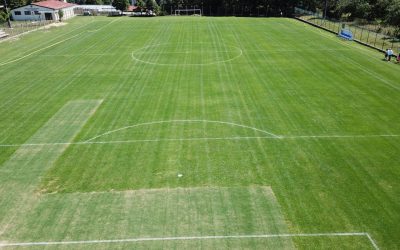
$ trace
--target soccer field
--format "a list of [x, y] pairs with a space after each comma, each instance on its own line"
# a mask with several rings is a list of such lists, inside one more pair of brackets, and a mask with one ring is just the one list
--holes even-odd
[[33, 32], [22, 37], [0, 43], [0, 248], [11, 249], [232, 249], [400, 249], [400, 96], [399, 65], [382, 61], [383, 55], [352, 42], [345, 42], [333, 35], [292, 19], [276, 18], [196, 17], [116, 18], [98, 17], [76, 17], [65, 26]]

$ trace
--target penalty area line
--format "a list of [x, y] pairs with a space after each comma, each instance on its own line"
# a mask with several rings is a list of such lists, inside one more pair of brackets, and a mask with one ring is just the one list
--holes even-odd
[[61, 245], [91, 244], [129, 243], [136, 242], [159, 241], [179, 241], [202, 240], [207, 240], [230, 239], [249, 239], [284, 238], [307, 237], [352, 237], [356, 236], [361, 237], [366, 237], [372, 245], [374, 249], [379, 250], [379, 249], [376, 243], [368, 233], [362, 232], [351, 232], [347, 233], [326, 233], [304, 234], [273, 234], [251, 235], [231, 235], [209, 236], [197, 236], [175, 237], [160, 237], [138, 238], [123, 239], [105, 240], [93, 240], [71, 241], [59, 241], [37, 242], [4, 243], [0, 243], [0, 247], [7, 247], [30, 246], [38, 246]]

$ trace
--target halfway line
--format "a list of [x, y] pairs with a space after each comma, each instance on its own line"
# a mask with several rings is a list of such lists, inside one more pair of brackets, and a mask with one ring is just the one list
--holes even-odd
[[6, 147], [35, 146], [44, 146], [67, 145], [79, 145], [102, 144], [125, 144], [145, 142], [152, 142], [175, 141], [193, 141], [232, 140], [239, 140], [262, 139], [271, 139], [275, 140], [294, 139], [338, 139], [377, 138], [389, 138], [400, 137], [400, 135], [392, 135], [387, 135], [315, 135], [293, 136], [281, 136], [277, 137], [273, 136], [255, 137], [220, 137], [190, 138], [176, 138], [154, 139], [128, 140], [106, 141], [93, 141], [71, 142], [40, 143], [14, 144], [0, 144], [0, 147]]

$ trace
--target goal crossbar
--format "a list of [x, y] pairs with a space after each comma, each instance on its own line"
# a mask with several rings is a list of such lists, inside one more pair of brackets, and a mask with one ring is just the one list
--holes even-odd
[[186, 13], [187, 16], [190, 13], [199, 14], [201, 17], [202, 13], [202, 10], [200, 9], [176, 9], [175, 11], [175, 15], [179, 15], [182, 13], [180, 12]]

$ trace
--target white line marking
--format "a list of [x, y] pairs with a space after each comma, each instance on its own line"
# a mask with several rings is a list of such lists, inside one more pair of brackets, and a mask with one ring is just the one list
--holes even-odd
[[367, 234], [366, 232], [366, 235], [370, 241], [373, 246], [374, 246], [375, 250], [379, 250], [379, 248], [375, 241], [373, 239], [368, 232]]
[[269, 49], [271, 50], [263, 49], [257, 49], [251, 50], [253, 49], [248, 50], [244, 50], [245, 54], [247, 52], [264, 52], [273, 53], [290, 52], [298, 52], [311, 51], [309, 52], [318, 51], [351, 51], [351, 49], [349, 48], [345, 49]]
[[[364, 52], [366, 51], [371, 52], [370, 50], [366, 50], [364, 47], [356, 46], [352, 45], [354, 44], [349, 44], [336, 38], [337, 37], [330, 35], [332, 34], [328, 35], [327, 34], [322, 32], [320, 28], [317, 30], [321, 32], [320, 33], [316, 32], [314, 28], [309, 25], [307, 25], [303, 23], [309, 30], [333, 41], [340, 44], [350, 48], [356, 48], [363, 51], [361, 53], [368, 56], [373, 58], [376, 59], [376, 57], [369, 56], [371, 55]], [[366, 73], [380, 81], [389, 86], [397, 90], [400, 90], [400, 87], [392, 84], [388, 81], [375, 72], [371, 72], [369, 69], [364, 66], [349, 58], [350, 57], [345, 57], [345, 59]]]
[[[18, 34], [18, 35], [8, 37], [8, 38], [0, 40], [0, 43], [5, 41], [10, 40], [14, 38], [16, 38], [22, 35], [27, 34], [31, 32], [36, 31], [40, 29], [44, 28], [49, 25], [46, 25], [34, 30], [32, 30]], [[88, 23], [80, 26], [76, 28], [71, 31], [70, 31], [65, 34], [63, 34], [55, 38], [55, 39], [59, 37], [63, 37], [62, 36], [70, 33], [74, 31], [82, 28], [85, 27], [90, 24], [94, 22], [94, 19], [93, 16], [91, 22]]]
[[[43, 48], [36, 50], [26, 55], [13, 60], [8, 61], [1, 63], [0, 62], [0, 66], [2, 66], [19, 61], [23, 59], [39, 52], [49, 48], [57, 45], [64, 42], [76, 37], [84, 33], [88, 32], [89, 31], [84, 31], [75, 35], [60, 41]], [[95, 30], [98, 31], [109, 25], [114, 22], [117, 21], [122, 18], [118, 18], [118, 19], [112, 21], [108, 23], [99, 29]], [[93, 22], [88, 23], [89, 24]]]
[[376, 79], [393, 88], [397, 90], [400, 90], [400, 86], [397, 86], [392, 84], [388, 81], [382, 77], [380, 75], [370, 71], [364, 66], [358, 63], [352, 59], [348, 57], [345, 57], [346, 60], [351, 63], [364, 72], [368, 74]]
[[[145, 49], [158, 46], [169, 45], [167, 44], [155, 44], [153, 45], [145, 46], [137, 50], [133, 51], [132, 50], [131, 57], [132, 59], [139, 62], [148, 64], [152, 65], [169, 66], [175, 66], [179, 65], [184, 66], [201, 66], [212, 65], [216, 64], [229, 62], [235, 60], [243, 55], [243, 51], [241, 48], [234, 46], [230, 45], [226, 45], [239, 51], [239, 54], [229, 59], [225, 60], [211, 62], [207, 63], [193, 64], [184, 63], [180, 64], [168, 64], [158, 63], [142, 60], [136, 57], [135, 56], [136, 52]], [[197, 43], [200, 44], [208, 44], [206, 43]], [[164, 52], [160, 52], [161, 55]], [[138, 54], [144, 54], [142, 53], [144, 52], [140, 53]], [[230, 51], [225, 51], [228, 52]]]
[[93, 56], [114, 56], [117, 54], [109, 53], [94, 53], [90, 54], [46, 54], [40, 55], [38, 56], [45, 57], [72, 57]]
[[253, 137], [239, 137], [241, 136], [233, 137], [220, 137], [186, 138], [175, 138], [153, 139], [146, 139], [128, 140], [106, 141], [93, 141], [71, 142], [65, 142], [45, 143], [23, 144], [0, 144], [0, 147], [10, 147], [33, 146], [45, 146], [68, 145], [80, 145], [103, 144], [125, 144], [147, 142], [151, 142], [174, 141], [198, 141], [205, 140], [203, 141], [211, 140], [240, 140], [263, 139], [271, 139], [275, 140], [294, 139], [344, 139], [348, 138], [352, 139], [363, 138], [381, 138], [388, 137], [386, 138], [395, 137], [400, 137], [400, 135], [320, 135], [322, 136], [314, 135], [309, 136], [303, 135], [305, 136], [281, 136], [277, 137], [275, 136]]
[[99, 29], [91, 30], [86, 31], [89, 33], [93, 33], [101, 30], [107, 26], [115, 22], [120, 20], [122, 17], [120, 17], [116, 19], [110, 22], [109, 22], [100, 28]]
[[274, 134], [263, 130], [248, 126], [234, 123], [230, 122], [217, 121], [207, 120], [171, 120], [167, 121], [157, 121], [138, 124], [128, 126], [106, 132], [102, 134], [96, 136], [85, 141], [88, 142], [98, 138], [109, 134], [128, 129], [141, 126], [158, 124], [167, 123], [200, 123], [198, 122], [207, 123], [215, 123], [228, 125], [240, 127], [245, 128], [264, 133], [265, 134], [279, 138], [280, 136]]
[[368, 238], [375, 249], [380, 250], [376, 244], [369, 235], [368, 233], [362, 233], [355, 232], [353, 233], [327, 233], [305, 234], [274, 234], [252, 235], [237, 235], [215, 236], [199, 236], [177, 237], [164, 237], [134, 238], [126, 239], [104, 240], [96, 240], [74, 241], [59, 241], [37, 242], [31, 242], [9, 243], [0, 243], [0, 247], [30, 246], [37, 246], [60, 245], [85, 244], [115, 243], [145, 242], [148, 241], [162, 241], [203, 240], [230, 239], [244, 239], [267, 238], [281, 238], [304, 237], [332, 237], [355, 236], [359, 236]]
[[[199, 53], [204, 53], [204, 51], [186, 51], [168, 52], [169, 51], [165, 52], [149, 51], [147, 52], [143, 52], [136, 53], [134, 54], [138, 55], [157, 54], [182, 54]], [[230, 52], [226, 50], [222, 51], [215, 50], [211, 50], [210, 52], [215, 53], [225, 53]]]
[[13, 60], [7, 61], [3, 63], [0, 63], [0, 66], [2, 66], [19, 61], [23, 59], [39, 52], [49, 48], [57, 45], [73, 38], [78, 36], [82, 34], [83, 32], [78, 34], [65, 39], [55, 43], [48, 46], [34, 51], [26, 55]]

